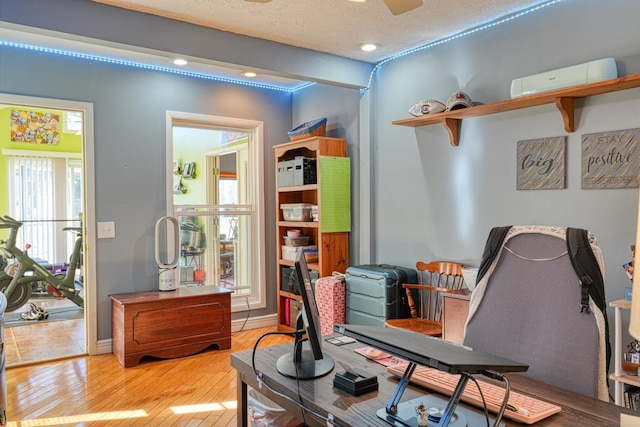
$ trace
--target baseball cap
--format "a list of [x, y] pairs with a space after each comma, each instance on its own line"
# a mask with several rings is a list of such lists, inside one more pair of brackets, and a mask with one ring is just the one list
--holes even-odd
[[461, 91], [455, 91], [449, 98], [447, 102], [446, 110], [449, 111], [473, 106], [473, 103], [470, 97], [465, 93]]
[[442, 102], [432, 99], [428, 99], [426, 100], [422, 100], [418, 102], [409, 109], [410, 114], [416, 117], [428, 114], [433, 114], [445, 111], [446, 107]]

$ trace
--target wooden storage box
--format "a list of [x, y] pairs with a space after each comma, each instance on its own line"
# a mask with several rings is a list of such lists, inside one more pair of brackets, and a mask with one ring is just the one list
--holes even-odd
[[153, 291], [109, 295], [112, 300], [112, 346], [114, 355], [124, 367], [136, 366], [142, 357], [147, 356], [162, 358], [173, 358], [191, 355], [214, 345], [221, 349], [229, 349], [231, 345], [231, 291], [215, 286], [200, 286], [163, 292]]

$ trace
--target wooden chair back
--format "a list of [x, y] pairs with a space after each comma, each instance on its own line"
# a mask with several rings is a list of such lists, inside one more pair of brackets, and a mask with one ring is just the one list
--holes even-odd
[[[462, 269], [463, 265], [458, 263], [445, 261], [435, 261], [427, 263], [419, 261], [415, 266], [418, 272], [419, 284], [416, 288], [420, 296], [420, 318], [434, 321], [441, 322], [442, 292], [447, 292], [462, 289], [464, 282], [462, 275]], [[409, 290], [415, 287], [408, 285], [404, 287]], [[412, 312], [417, 311], [413, 303]], [[409, 301], [410, 307], [412, 306], [411, 301]]]
[[[462, 276], [462, 264], [445, 261], [435, 261], [427, 263], [420, 261], [416, 263], [419, 280], [419, 284], [403, 284], [411, 312], [411, 319], [388, 319], [384, 326], [411, 330], [433, 336], [442, 336], [441, 314], [442, 302], [441, 292], [448, 292], [461, 289], [464, 283]], [[414, 296], [417, 292], [419, 299], [419, 306], [417, 306]]]

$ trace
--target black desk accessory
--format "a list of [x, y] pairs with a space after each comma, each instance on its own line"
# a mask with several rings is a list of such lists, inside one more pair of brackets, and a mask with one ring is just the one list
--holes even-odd
[[[429, 400], [425, 405], [430, 409], [438, 408], [439, 413], [433, 415], [438, 427], [455, 426], [470, 426], [476, 423], [472, 421], [475, 411], [455, 411], [471, 374], [484, 374], [488, 372], [522, 372], [528, 370], [528, 365], [486, 353], [474, 351], [467, 347], [446, 342], [441, 339], [407, 330], [359, 325], [336, 324], [333, 329], [337, 332], [407, 360], [408, 366], [387, 406], [377, 412], [378, 417], [395, 426], [418, 426], [415, 408], [417, 399], [408, 402], [400, 403], [401, 397], [408, 385], [417, 364], [434, 368], [447, 372], [460, 375], [460, 379], [448, 402], [431, 395], [421, 400]], [[442, 402], [446, 402], [446, 408], [441, 408]], [[469, 420], [462, 412], [470, 415]]]
[[356, 373], [344, 371], [345, 372], [336, 372], [333, 383], [334, 387], [341, 389], [352, 395], [357, 396], [373, 391], [378, 390], [378, 385], [377, 376], [374, 375], [366, 377]]

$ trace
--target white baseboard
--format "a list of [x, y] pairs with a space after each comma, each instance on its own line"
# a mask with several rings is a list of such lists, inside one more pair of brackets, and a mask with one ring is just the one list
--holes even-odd
[[[277, 314], [264, 315], [266, 316], [253, 317], [246, 319], [246, 324], [244, 319], [233, 320], [231, 324], [232, 334], [241, 330], [257, 329], [260, 328], [275, 326], [277, 319]], [[96, 355], [101, 354], [107, 354], [112, 353], [112, 339], [107, 339], [105, 340], [99, 340], [96, 347]]]
[[231, 325], [232, 333], [237, 332], [241, 330], [257, 329], [259, 328], [275, 326], [277, 321], [277, 314], [270, 314], [268, 315], [248, 318], [245, 325], [245, 319], [234, 320]]
[[95, 355], [112, 353], [112, 339], [108, 339], [106, 340], [100, 340], [97, 342], [96, 351]]

